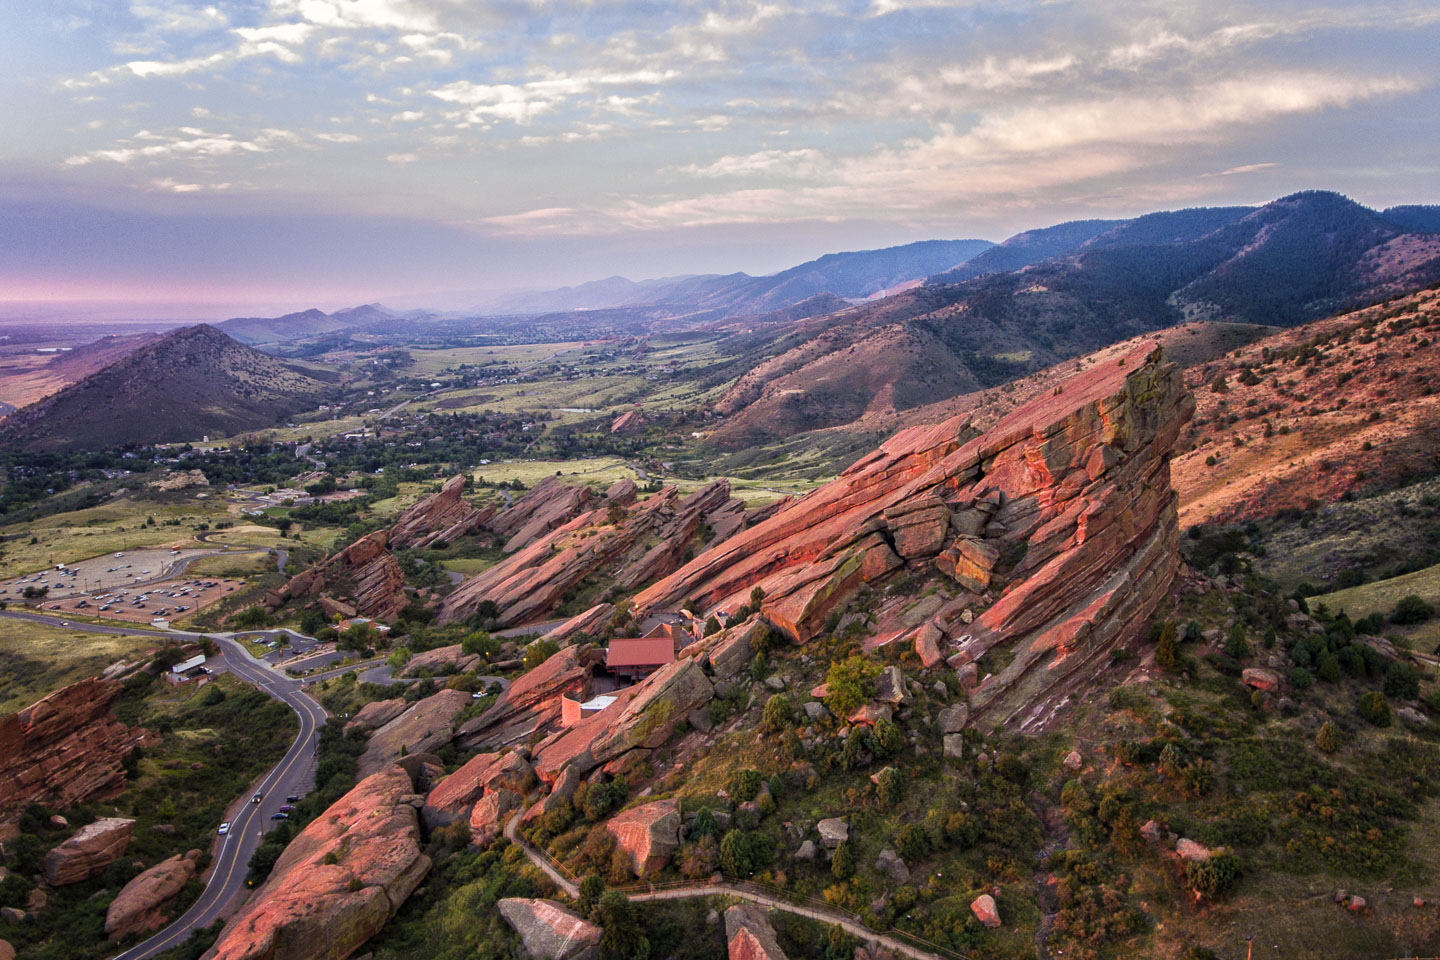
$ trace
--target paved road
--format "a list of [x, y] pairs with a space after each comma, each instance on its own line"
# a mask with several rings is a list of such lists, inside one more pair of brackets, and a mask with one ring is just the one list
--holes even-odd
[[[201, 896], [184, 915], [151, 938], [117, 956], [113, 960], [142, 960], [184, 942], [195, 930], [211, 925], [239, 893], [244, 892], [249, 860], [272, 823], [270, 817], [289, 795], [302, 795], [313, 789], [319, 729], [328, 717], [323, 707], [304, 692], [301, 684], [251, 656], [242, 644], [228, 636], [206, 633], [222, 650], [221, 659], [229, 672], [291, 707], [300, 719], [297, 736], [281, 760], [261, 779], [258, 789], [264, 800], [259, 804], [244, 802], [232, 819], [229, 834], [220, 838], [209, 880]], [[177, 637], [198, 638], [203, 634], [177, 630], [165, 631], [125, 628], [63, 620], [58, 617], [15, 611], [0, 611], [0, 617], [55, 625], [79, 631], [113, 635], [143, 635], [164, 639]]]
[[313, 788], [319, 728], [326, 722], [325, 709], [303, 692], [298, 682], [280, 677], [275, 671], [255, 660], [241, 644], [224, 637], [214, 638], [224, 651], [224, 659], [231, 673], [253, 684], [294, 709], [300, 720], [298, 735], [280, 762], [263, 777], [258, 789], [264, 800], [260, 803], [244, 803], [232, 821], [229, 833], [220, 839], [210, 878], [202, 895], [182, 917], [151, 938], [117, 956], [114, 960], [142, 960], [187, 940], [194, 931], [212, 924], [235, 898], [244, 891], [249, 860], [272, 822], [269, 818], [285, 800], [286, 795], [302, 795]]

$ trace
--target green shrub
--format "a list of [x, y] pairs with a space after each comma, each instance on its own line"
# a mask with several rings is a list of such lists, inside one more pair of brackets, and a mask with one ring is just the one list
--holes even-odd
[[1391, 717], [1388, 703], [1384, 695], [1378, 691], [1371, 691], [1361, 696], [1357, 705], [1357, 711], [1361, 718], [1378, 727], [1388, 727], [1391, 722]]
[[1418, 699], [1420, 688], [1420, 676], [1414, 667], [1407, 663], [1397, 661], [1391, 663], [1385, 673], [1383, 688], [1385, 695], [1390, 698], [1405, 700]]
[[1339, 748], [1339, 738], [1337, 729], [1332, 722], [1326, 721], [1320, 728], [1316, 735], [1315, 741], [1318, 749], [1327, 754], [1333, 753]]
[[1185, 862], [1185, 874], [1187, 883], [1202, 896], [1212, 899], [1219, 897], [1233, 887], [1240, 874], [1240, 866], [1238, 858], [1229, 853], [1218, 853], [1205, 860]]
[[848, 841], [842, 841], [836, 849], [832, 858], [831, 869], [832, 874], [837, 880], [846, 881], [854, 876], [856, 867], [855, 860]]
[[826, 682], [828, 693], [825, 700], [827, 707], [838, 717], [845, 717], [865, 703], [874, 692], [876, 679], [880, 671], [879, 665], [857, 654], [840, 661], [833, 661], [828, 671]]
[[1391, 622], [1398, 625], [1408, 625], [1421, 623], [1430, 619], [1435, 613], [1433, 606], [1417, 595], [1412, 594], [1404, 597], [1398, 602], [1390, 617]]
[[726, 790], [731, 800], [737, 804], [753, 800], [765, 779], [759, 771], [747, 768], [735, 771], [727, 778]]
[[773, 733], [787, 729], [793, 724], [793, 709], [790, 699], [783, 694], [775, 694], [769, 698], [765, 705], [762, 716], [762, 724], [765, 730]]
[[1303, 690], [1307, 689], [1313, 685], [1314, 680], [1312, 674], [1305, 667], [1297, 667], [1291, 671], [1289, 678], [1289, 683], [1297, 689]]

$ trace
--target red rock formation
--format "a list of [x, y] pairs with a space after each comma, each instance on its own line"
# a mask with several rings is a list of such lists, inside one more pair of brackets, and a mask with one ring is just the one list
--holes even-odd
[[63, 809], [87, 799], [111, 797], [125, 787], [124, 757], [148, 738], [145, 729], [128, 727], [115, 719], [111, 709], [124, 687], [119, 681], [92, 678], [64, 687], [20, 711], [0, 719], [0, 824], [12, 822], [29, 802], [39, 802]]
[[1000, 643], [1016, 652], [1008, 667], [983, 681], [972, 694], [972, 717], [991, 712], [996, 723], [1030, 705], [1039, 708], [1087, 674], [1099, 672], [1114, 645], [1134, 636], [1165, 592], [1178, 566], [1175, 496], [1169, 481], [1169, 453], [1194, 404], [1177, 371], [1149, 344], [1095, 366], [1009, 414], [993, 428], [975, 437], [964, 417], [899, 432], [836, 479], [771, 517], [712, 548], [633, 598], [637, 614], [672, 607], [691, 597], [708, 609], [732, 610], [746, 602], [753, 586], [764, 588], [766, 616], [802, 641], [816, 635], [828, 614], [843, 605], [860, 585], [884, 576], [904, 563], [934, 565], [968, 590], [986, 591], [968, 599], [984, 609], [972, 624], [961, 620], [966, 598], [946, 606], [931, 621], [959, 651], [950, 657], [953, 665], [971, 662]]
[[775, 932], [762, 907], [746, 903], [733, 905], [727, 909], [724, 916], [728, 955], [728, 960], [786, 960], [786, 955], [779, 945]]
[[612, 818], [606, 825], [606, 829], [616, 840], [616, 847], [631, 859], [631, 870], [642, 879], [662, 870], [678, 845], [681, 820], [677, 803], [671, 800], [662, 800], [626, 809]]
[[319, 595], [327, 591], [353, 597], [357, 611], [367, 617], [382, 620], [394, 620], [408, 602], [404, 589], [404, 575], [399, 563], [387, 547], [388, 532], [381, 530], [364, 536], [343, 550], [290, 579], [283, 587], [267, 596], [267, 604], [276, 609], [288, 601]]
[[478, 510], [461, 498], [467, 482], [465, 475], [456, 475], [445, 482], [440, 491], [418, 502], [400, 514], [390, 529], [389, 542], [391, 549], [424, 548], [438, 541], [450, 543], [474, 531], [495, 515], [494, 506]]
[[[516, 551], [502, 562], [469, 579], [446, 599], [440, 614], [441, 623], [464, 619], [486, 600], [496, 603], [500, 625], [520, 624], [541, 618], [561, 604], [569, 592], [588, 579], [599, 577], [627, 591], [675, 570], [695, 547], [702, 528], [709, 527], [709, 543], [719, 543], [744, 526], [744, 502], [730, 496], [728, 481], [718, 480], [683, 498], [672, 485], [642, 501], [634, 502], [634, 483], [618, 481], [594, 508], [576, 512], [576, 507], [594, 503], [593, 494], [546, 479], [510, 510], [502, 514], [490, 525], [503, 533], [513, 528], [507, 521], [512, 512], [521, 512], [525, 520], [505, 548]], [[536, 504], [525, 503], [532, 497], [540, 498]]]
[[622, 434], [635, 433], [643, 430], [646, 425], [646, 420], [641, 410], [635, 408], [615, 418], [610, 427], [610, 434]]
[[468, 815], [475, 805], [487, 795], [504, 790], [520, 797], [534, 784], [534, 772], [529, 763], [516, 752], [478, 754], [440, 782], [430, 791], [422, 814], [425, 824], [432, 829]]
[[603, 931], [598, 927], [585, 921], [555, 901], [542, 899], [506, 898], [499, 901], [497, 906], [503, 918], [520, 935], [526, 955], [537, 960], [587, 960], [594, 956]]
[[417, 810], [409, 801], [414, 788], [409, 775], [398, 766], [389, 766], [365, 779], [311, 823], [284, 850], [267, 881], [228, 923], [216, 944], [204, 956], [205, 960], [343, 960], [383, 927], [430, 871], [431, 861], [421, 850]]
[[497, 750], [503, 746], [528, 739], [536, 732], [558, 728], [561, 709], [560, 701], [563, 694], [587, 698], [591, 695], [591, 669], [603, 660], [605, 652], [597, 650], [582, 652], [578, 647], [569, 647], [553, 655], [540, 665], [516, 679], [485, 713], [462, 724], [456, 732], [456, 740], [467, 750]]
[[81, 882], [101, 872], [122, 855], [131, 838], [135, 821], [131, 819], [108, 818], [94, 821], [48, 852], [43, 860], [43, 873], [46, 883], [53, 887], [63, 886]]
[[366, 749], [357, 760], [357, 774], [363, 777], [386, 767], [404, 754], [429, 753], [449, 742], [454, 732], [453, 722], [455, 717], [472, 703], [471, 693], [446, 689], [411, 704], [401, 713], [371, 733]]
[[127, 883], [111, 903], [107, 911], [104, 928], [108, 938], [114, 940], [157, 929], [167, 921], [166, 907], [196, 874], [195, 860], [200, 855], [198, 850], [186, 855], [176, 855], [147, 869]]
[[566, 523], [595, 504], [596, 497], [587, 486], [570, 486], [557, 477], [551, 476], [540, 481], [506, 510], [494, 517], [487, 525], [490, 530], [507, 540], [504, 549], [506, 553], [512, 553], [525, 547], [552, 530]]

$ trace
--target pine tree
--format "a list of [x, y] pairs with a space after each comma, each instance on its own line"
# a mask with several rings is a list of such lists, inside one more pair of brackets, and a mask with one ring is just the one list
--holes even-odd
[[1162, 669], [1171, 671], [1178, 670], [1180, 663], [1180, 654], [1176, 627], [1173, 622], [1166, 621], [1161, 630], [1155, 653], [1155, 663]]
[[1339, 739], [1337, 730], [1332, 722], [1326, 721], [1317, 732], [1315, 740], [1318, 749], [1327, 754], [1335, 752], [1339, 746]]
[[1246, 638], [1243, 624], [1237, 622], [1231, 630], [1226, 642], [1225, 653], [1234, 659], [1241, 660], [1248, 658], [1251, 652], [1249, 644]]
[[831, 870], [834, 877], [842, 882], [850, 879], [855, 873], [855, 866], [854, 857], [849, 847], [848, 841], [842, 841], [836, 849], [832, 859]]

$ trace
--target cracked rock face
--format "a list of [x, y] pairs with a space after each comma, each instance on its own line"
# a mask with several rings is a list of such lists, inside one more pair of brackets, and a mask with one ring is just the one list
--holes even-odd
[[404, 574], [398, 561], [388, 547], [388, 531], [378, 530], [361, 538], [345, 549], [292, 578], [278, 590], [267, 596], [267, 604], [273, 608], [291, 600], [320, 595], [328, 591], [339, 591], [354, 598], [356, 611], [367, 617], [387, 621], [395, 619], [408, 603], [404, 588]]
[[678, 805], [674, 801], [666, 800], [629, 808], [616, 815], [606, 825], [607, 831], [615, 836], [617, 848], [630, 858], [632, 871], [642, 879], [662, 870], [679, 844], [679, 829], [681, 822]]
[[[304, 829], [286, 848], [266, 882], [228, 923], [216, 944], [205, 955], [206, 960], [343, 960], [383, 927], [430, 871], [431, 861], [422, 851], [417, 809], [408, 801], [414, 790], [410, 775], [393, 764], [366, 778]], [[326, 863], [326, 855], [334, 853], [333, 863]]]
[[1137, 636], [1179, 568], [1176, 496], [1170, 484], [1170, 451], [1195, 405], [1178, 371], [1153, 344], [1143, 344], [1124, 356], [1095, 365], [1013, 412], [978, 437], [965, 417], [900, 431], [829, 483], [704, 552], [633, 598], [637, 614], [675, 607], [689, 597], [708, 610], [732, 611], [747, 602], [753, 586], [763, 587], [765, 616], [801, 643], [817, 635], [831, 612], [842, 607], [861, 586], [903, 567], [934, 570], [951, 578], [972, 602], [945, 606], [920, 627], [957, 669], [973, 664], [993, 648], [1006, 648], [1009, 662], [971, 690], [971, 718], [991, 725], [1044, 723], [1057, 704], [1106, 670], [1110, 650]]
[[421, 549], [440, 541], [450, 543], [474, 531], [493, 516], [495, 511], [492, 506], [479, 511], [461, 498], [467, 482], [463, 474], [448, 479], [439, 492], [423, 499], [401, 513], [390, 529], [389, 544], [392, 549], [414, 548]]
[[526, 955], [536, 960], [589, 960], [594, 954], [602, 933], [602, 929], [584, 920], [555, 901], [544, 899], [507, 898], [499, 901], [497, 906], [503, 918], [520, 935]]
[[78, 883], [102, 872], [123, 854], [130, 841], [135, 821], [131, 819], [109, 818], [97, 820], [82, 828], [61, 844], [48, 852], [43, 861], [43, 872], [46, 883], [54, 887]]
[[764, 910], [757, 905], [745, 903], [729, 907], [724, 914], [728, 960], [786, 960], [786, 956], [779, 944], [774, 930]]
[[41, 802], [63, 809], [87, 799], [112, 796], [125, 787], [124, 757], [147, 738], [145, 729], [128, 727], [115, 719], [111, 709], [124, 687], [118, 680], [92, 678], [64, 687], [19, 712], [0, 718], [0, 824], [16, 818], [29, 802]]

